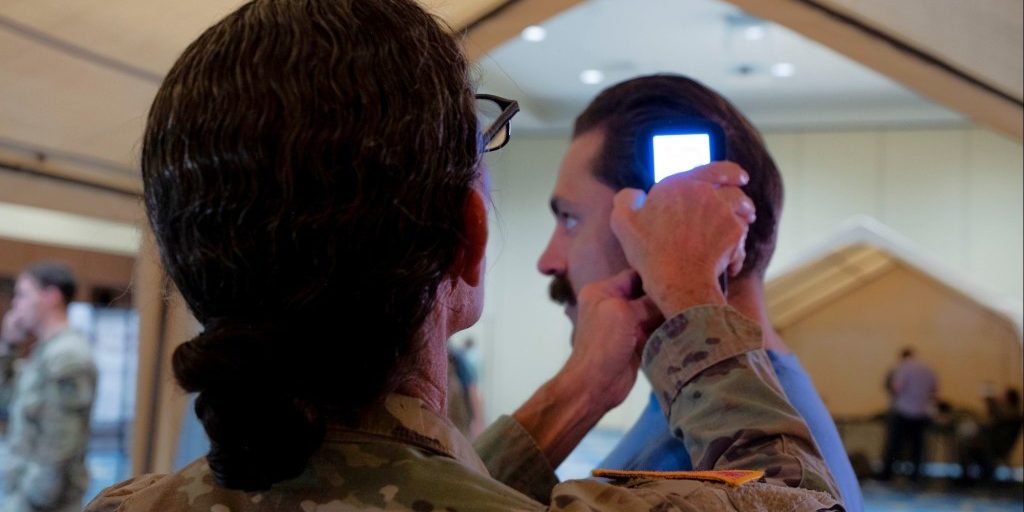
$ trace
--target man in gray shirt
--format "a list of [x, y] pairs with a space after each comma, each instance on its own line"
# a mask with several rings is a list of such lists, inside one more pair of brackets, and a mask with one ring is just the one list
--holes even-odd
[[924, 433], [930, 422], [930, 407], [937, 391], [937, 380], [935, 372], [915, 357], [912, 349], [906, 347], [901, 354], [901, 360], [889, 378], [889, 386], [893, 399], [893, 404], [889, 419], [887, 442], [884, 458], [884, 468], [879, 479], [886, 480], [891, 478], [893, 464], [902, 447], [909, 446], [913, 465], [913, 471], [911, 478], [915, 481], [919, 478], [924, 457]]

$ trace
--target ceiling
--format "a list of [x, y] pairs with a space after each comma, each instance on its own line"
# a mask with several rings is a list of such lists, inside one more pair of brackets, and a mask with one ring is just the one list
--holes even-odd
[[[162, 79], [182, 50], [209, 26], [245, 2], [238, 0], [104, 0], [100, 2], [68, 2], [57, 0], [3, 0], [0, 15], [0, 160], [6, 168], [25, 168], [115, 190], [137, 192], [140, 188], [137, 170], [137, 151], [149, 106]], [[425, 4], [454, 27], [462, 27], [493, 10], [500, 0], [424, 0]]]
[[[516, 123], [516, 130], [566, 132], [573, 119], [600, 90], [614, 83], [638, 75], [663, 72], [680, 73], [700, 80], [730, 99], [762, 129], [786, 129], [967, 124], [965, 117], [923, 98], [890, 79], [784, 27], [748, 16], [732, 4], [715, 0], [589, 0], [541, 24], [547, 33], [544, 41], [530, 42], [518, 36], [479, 60], [480, 89], [518, 99], [525, 110]], [[581, 83], [580, 74], [589, 68], [602, 71], [605, 80], [596, 84]], [[773, 76], [773, 64], [791, 64], [792, 76]]]
[[[642, 73], [673, 72], [689, 74], [725, 94], [764, 129], [967, 124], [967, 117], [925, 100], [893, 81], [780, 26], [745, 17], [732, 4], [714, 0], [420, 0], [466, 37], [467, 54], [477, 57], [480, 89], [520, 99], [525, 111], [517, 120], [517, 130], [563, 133], [589, 100], [606, 85]], [[65, 203], [46, 199], [54, 194], [30, 191], [39, 177], [121, 194], [126, 202], [138, 195], [137, 151], [148, 108], [162, 77], [185, 46], [210, 25], [241, 4], [242, 0], [105, 0], [101, 2], [67, 2], [59, 0], [0, 0], [0, 200], [67, 210]], [[836, 13], [851, 12], [874, 20], [864, 34], [881, 42], [882, 48], [857, 43], [868, 53], [860, 58], [896, 77], [908, 61], [884, 55], [892, 40], [874, 36], [896, 33], [931, 53], [940, 56], [1008, 93], [986, 107], [1016, 125], [1021, 115], [1020, 0], [977, 0], [968, 8], [949, 0], [903, 0], [898, 24], [884, 13], [886, 3], [875, 0], [731, 0], [767, 17], [796, 12], [784, 23], [809, 34], [808, 26], [823, 27], [805, 12], [820, 4], [836, 4]], [[964, 91], [917, 69], [899, 80], [951, 106]], [[548, 31], [546, 40], [532, 44], [514, 35], [530, 23], [541, 23]], [[606, 75], [600, 84], [582, 84], [578, 78], [584, 69], [598, 69]], [[792, 77], [775, 77], [765, 71], [780, 61], [793, 65]], [[821, 37], [814, 37], [840, 49], [849, 36]], [[964, 42], [965, 35], [944, 38], [958, 27], [973, 35], [974, 47]], [[764, 37], [751, 42], [744, 35], [751, 26], [758, 26]], [[921, 18], [941, 1], [943, 16]], [[927, 86], [941, 81], [943, 97]], [[953, 107], [969, 113], [973, 101]], [[1007, 132], [1019, 134], [1020, 129], [1011, 125]], [[963, 74], [945, 73], [958, 81]], [[108, 211], [100, 216], [121, 218]]]

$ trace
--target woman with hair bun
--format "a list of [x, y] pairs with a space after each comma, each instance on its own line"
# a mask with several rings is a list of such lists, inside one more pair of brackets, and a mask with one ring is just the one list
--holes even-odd
[[[257, 0], [244, 5], [205, 32], [184, 51], [161, 85], [149, 113], [141, 159], [147, 213], [165, 268], [204, 331], [176, 349], [173, 358], [174, 377], [184, 390], [198, 393], [195, 410], [211, 440], [210, 453], [174, 474], [140, 476], [102, 491], [88, 511], [407, 510], [730, 510], [763, 500], [802, 509], [838, 507], [829, 490], [808, 433], [770, 378], [756, 326], [725, 306], [715, 276], [731, 263], [751, 215], [738, 188], [743, 171], [730, 163], [709, 166], [726, 184], [718, 188], [687, 178], [654, 188], [644, 207], [626, 201], [616, 209], [616, 228], [636, 271], [584, 288], [571, 360], [527, 403], [552, 423], [551, 437], [534, 437], [512, 417], [503, 417], [483, 435], [477, 451], [445, 418], [446, 339], [476, 322], [482, 309], [488, 194], [482, 153], [505, 145], [516, 102], [474, 93], [463, 54], [453, 36], [411, 0]], [[768, 470], [763, 480], [738, 486], [697, 480], [633, 479], [624, 485], [598, 481], [556, 482], [547, 454], [567, 452], [604, 413], [624, 399], [636, 376], [645, 349], [644, 371], [655, 373], [673, 425], [711, 469]], [[688, 276], [659, 276], [657, 261], [667, 255], [695, 262]], [[653, 334], [643, 329], [654, 307], [670, 319]], [[687, 351], [710, 343], [713, 364]], [[689, 400], [702, 394], [708, 402], [733, 406], [695, 408]], [[677, 236], [655, 236], [651, 230], [685, 226]], [[635, 297], [642, 278], [648, 297]], [[677, 381], [671, 366], [685, 365]]]

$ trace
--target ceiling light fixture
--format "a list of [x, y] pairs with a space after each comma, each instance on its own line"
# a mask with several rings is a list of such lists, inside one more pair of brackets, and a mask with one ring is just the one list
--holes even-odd
[[545, 39], [547, 34], [546, 29], [540, 26], [532, 25], [523, 29], [520, 36], [525, 40], [531, 42], [539, 42]]
[[748, 40], [752, 41], [759, 40], [763, 39], [766, 35], [766, 30], [764, 26], [760, 24], [756, 25], [752, 25], [747, 27], [743, 30], [744, 37]]
[[770, 69], [772, 74], [777, 77], [783, 78], [792, 76], [795, 72], [795, 67], [793, 64], [786, 62], [781, 62], [772, 65]]
[[595, 69], [588, 69], [581, 72], [579, 77], [581, 82], [585, 83], [583, 84], [593, 85], [601, 83], [604, 79], [604, 75], [602, 71]]

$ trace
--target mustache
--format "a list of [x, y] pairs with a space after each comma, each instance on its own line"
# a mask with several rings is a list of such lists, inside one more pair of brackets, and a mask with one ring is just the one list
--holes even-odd
[[563, 275], [557, 275], [552, 278], [548, 291], [550, 298], [556, 303], [560, 305], [576, 305], [576, 297], [571, 285], [567, 277]]

